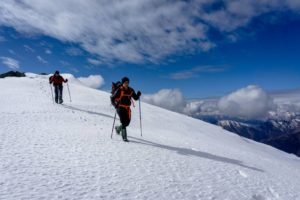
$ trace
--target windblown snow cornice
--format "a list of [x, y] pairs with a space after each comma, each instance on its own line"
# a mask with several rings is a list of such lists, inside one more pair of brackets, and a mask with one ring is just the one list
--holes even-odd
[[171, 55], [186, 53], [190, 54], [201, 51], [207, 51], [217, 46], [217, 42], [208, 34], [212, 28], [221, 32], [227, 40], [236, 41], [238, 36], [235, 32], [238, 28], [247, 26], [252, 19], [263, 14], [271, 12], [290, 12], [299, 13], [300, 5], [299, 0], [248, 0], [244, 1], [232, 0], [217, 1], [199, 0], [180, 1], [158, 0], [112, 0], [80, 0], [76, 1], [68, 0], [61, 1], [57, 0], [50, 1], [28, 0], [2, 0], [0, 6], [0, 25], [14, 28], [20, 32], [50, 36], [61, 41], [77, 43], [88, 52], [97, 55], [101, 61], [119, 61], [133, 63], [157, 62]]

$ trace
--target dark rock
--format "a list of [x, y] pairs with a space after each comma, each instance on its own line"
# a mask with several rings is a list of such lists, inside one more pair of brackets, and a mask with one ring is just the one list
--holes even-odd
[[24, 73], [17, 71], [10, 71], [2, 74], [0, 74], [0, 78], [11, 77], [25, 77], [25, 73]]
[[300, 131], [299, 131], [295, 133], [286, 134], [276, 137], [271, 138], [263, 142], [266, 144], [268, 144], [274, 147], [282, 150], [286, 152], [295, 154], [300, 157]]

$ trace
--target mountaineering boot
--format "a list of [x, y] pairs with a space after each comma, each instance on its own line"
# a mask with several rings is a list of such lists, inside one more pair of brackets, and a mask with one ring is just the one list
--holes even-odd
[[122, 125], [118, 126], [115, 126], [116, 133], [119, 135], [120, 135], [122, 129]]
[[62, 104], [63, 102], [62, 98], [60, 101], [59, 99], [59, 104]]
[[122, 128], [122, 137], [124, 142], [129, 142], [127, 138], [127, 133], [126, 128]]

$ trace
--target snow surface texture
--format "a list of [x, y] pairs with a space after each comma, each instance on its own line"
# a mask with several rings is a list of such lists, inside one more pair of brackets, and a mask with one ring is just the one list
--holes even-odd
[[289, 200], [300, 199], [300, 159], [295, 156], [284, 153], [271, 147], [248, 140], [226, 131], [219, 127], [170, 111], [142, 103], [143, 137], [140, 137], [138, 102], [132, 110], [132, 122], [128, 129], [130, 143], [123, 142], [119, 136], [115, 135], [110, 139], [111, 129], [115, 110], [110, 106], [109, 94], [83, 86], [72, 75], [64, 75], [70, 79], [69, 84], [73, 101], [69, 103], [67, 88], [64, 86], [64, 105], [53, 104], [47, 76], [26, 74], [31, 77], [17, 78], [6, 78], [0, 80], [1, 95], [0, 102], [0, 199], [10, 200], [23, 199], [139, 199], [223, 199], [236, 200], [246, 199], [255, 200], [263, 200], [278, 199]]

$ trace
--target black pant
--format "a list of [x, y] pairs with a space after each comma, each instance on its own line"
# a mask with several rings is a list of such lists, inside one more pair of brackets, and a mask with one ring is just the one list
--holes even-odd
[[61, 85], [54, 85], [55, 93], [55, 102], [58, 103], [58, 101], [62, 102], [63, 100], [62, 101], [63, 93], [63, 86]]
[[117, 111], [122, 125], [122, 129], [123, 127], [124, 129], [130, 124], [131, 118], [131, 111], [129, 106], [128, 108], [122, 107], [118, 107]]

